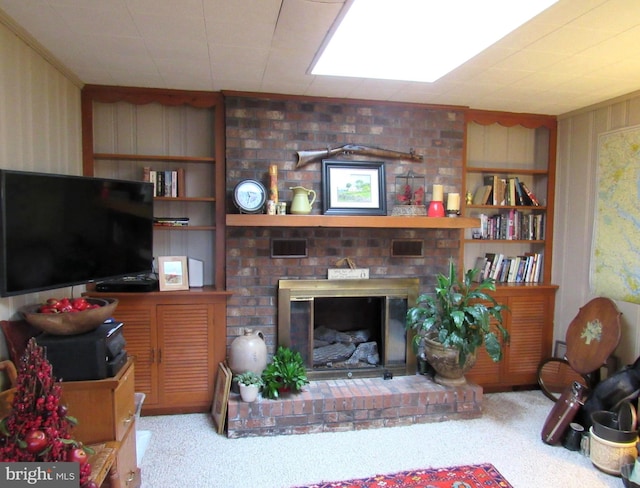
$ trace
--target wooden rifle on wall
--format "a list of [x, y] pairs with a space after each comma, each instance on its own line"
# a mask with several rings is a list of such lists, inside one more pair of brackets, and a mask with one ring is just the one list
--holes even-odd
[[421, 162], [424, 156], [416, 154], [412, 148], [409, 153], [394, 151], [360, 145], [347, 144], [333, 149], [329, 148], [322, 150], [297, 151], [298, 161], [295, 168], [299, 168], [315, 161], [340, 155], [363, 155], [386, 159], [402, 159], [414, 162]]

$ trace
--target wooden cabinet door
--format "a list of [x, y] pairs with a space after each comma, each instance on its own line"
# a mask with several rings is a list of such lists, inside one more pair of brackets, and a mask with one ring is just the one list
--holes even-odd
[[552, 322], [547, 321], [548, 311], [553, 309], [553, 302], [549, 300], [551, 295], [533, 292], [525, 296], [514, 296], [509, 300], [510, 314], [511, 318], [509, 330], [511, 337], [508, 354], [505, 358], [505, 373], [508, 383], [524, 385], [537, 383], [537, 369], [542, 360], [548, 356], [547, 343], [545, 339], [546, 325], [551, 326]]
[[126, 342], [126, 349], [128, 353], [135, 360], [135, 391], [145, 393], [145, 400], [142, 407], [157, 404], [159, 400], [158, 389], [158, 371], [157, 358], [158, 354], [157, 337], [155, 324], [156, 318], [156, 308], [154, 304], [146, 305], [138, 305], [121, 300], [116, 312], [117, 320], [123, 322], [123, 332]]
[[164, 406], [208, 408], [212, 400], [213, 386], [213, 330], [215, 304], [165, 304], [157, 306], [157, 320], [160, 346], [158, 359], [161, 389], [161, 402]]

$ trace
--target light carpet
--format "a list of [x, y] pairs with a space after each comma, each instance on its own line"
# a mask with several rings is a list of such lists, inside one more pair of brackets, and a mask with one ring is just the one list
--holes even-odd
[[622, 479], [604, 473], [595, 468], [587, 457], [559, 446], [548, 446], [541, 441], [541, 429], [554, 404], [539, 391], [486, 394], [483, 398], [483, 414], [481, 418], [346, 432], [230, 439], [216, 433], [209, 414], [195, 414], [141, 417], [138, 429], [152, 432], [151, 440], [141, 462], [143, 488], [169, 488], [178, 487], [201, 488], [286, 488], [323, 482], [356, 479], [378, 474], [430, 468], [490, 463], [516, 488], [581, 488], [622, 487]]

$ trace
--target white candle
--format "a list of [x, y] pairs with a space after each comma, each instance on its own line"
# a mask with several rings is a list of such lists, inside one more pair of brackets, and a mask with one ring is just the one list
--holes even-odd
[[447, 210], [451, 210], [458, 211], [460, 208], [460, 197], [459, 193], [450, 193], [448, 194], [447, 205]]
[[442, 202], [443, 200], [443, 185], [434, 184], [433, 186], [433, 190], [432, 201]]

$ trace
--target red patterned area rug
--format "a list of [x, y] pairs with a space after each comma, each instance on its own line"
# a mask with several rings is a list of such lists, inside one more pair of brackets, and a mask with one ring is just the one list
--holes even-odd
[[338, 482], [324, 482], [299, 488], [513, 488], [492, 464], [479, 464], [475, 465], [440, 468], [433, 468], [421, 470], [408, 471], [386, 475], [377, 475], [372, 477]]

